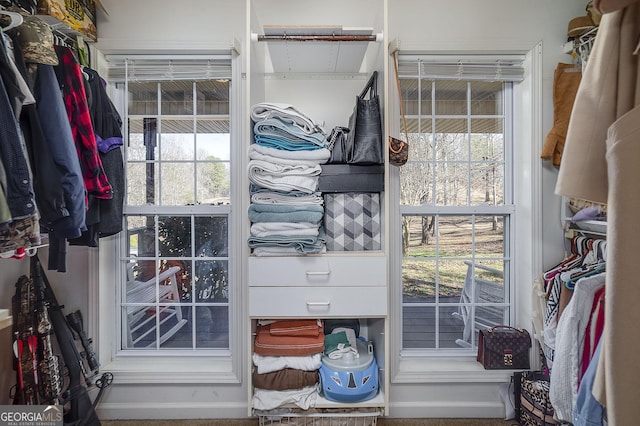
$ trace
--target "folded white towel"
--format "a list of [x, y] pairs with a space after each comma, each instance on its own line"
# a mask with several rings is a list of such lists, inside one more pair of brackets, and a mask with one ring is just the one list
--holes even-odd
[[329, 160], [331, 153], [329, 149], [323, 148], [312, 150], [302, 150], [292, 151], [281, 149], [277, 149], [255, 143], [249, 146], [248, 155], [250, 159], [257, 159], [285, 165], [303, 165], [314, 166], [320, 164], [324, 164]]
[[[295, 256], [303, 256], [304, 254], [298, 252], [295, 247], [287, 247], [265, 246], [262, 246], [253, 248], [253, 255], [260, 257]], [[316, 253], [326, 253], [326, 246], [323, 245], [322, 249]]]
[[255, 122], [272, 117], [277, 117], [284, 121], [289, 122], [293, 124], [307, 133], [311, 134], [312, 133], [319, 132], [326, 134], [322, 126], [290, 104], [280, 103], [263, 102], [252, 105], [251, 112], [251, 119]]
[[299, 389], [278, 391], [276, 390], [268, 390], [256, 388], [253, 389], [252, 405], [254, 409], [263, 410], [271, 410], [287, 404], [293, 404], [305, 410], [315, 406], [319, 391], [317, 383], [316, 385]]
[[262, 374], [289, 368], [297, 369], [305, 371], [312, 371], [320, 368], [322, 364], [321, 359], [322, 353], [305, 356], [265, 356], [254, 353], [253, 352], [252, 357], [253, 364], [256, 366], [258, 374]]
[[251, 197], [251, 202], [257, 204], [271, 204], [294, 205], [309, 204], [322, 205], [324, 201], [321, 193], [315, 193], [302, 196], [292, 196], [275, 192], [256, 192]]
[[297, 166], [288, 166], [280, 165], [260, 160], [250, 160], [248, 164], [248, 175], [251, 182], [261, 187], [278, 191], [291, 191], [295, 190], [310, 194], [315, 193], [317, 190], [321, 168], [319, 164], [313, 167], [301, 165]]
[[319, 225], [308, 222], [256, 222], [251, 225], [250, 231], [253, 236], [262, 238], [279, 235], [282, 236], [318, 236], [319, 232]]

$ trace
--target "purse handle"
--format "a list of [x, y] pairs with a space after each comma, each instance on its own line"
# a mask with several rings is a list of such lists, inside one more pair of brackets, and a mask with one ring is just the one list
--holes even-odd
[[359, 96], [360, 98], [364, 98], [368, 91], [370, 91], [370, 99], [374, 98], [377, 94], [377, 78], [378, 72], [379, 71], [375, 70], [365, 86]]
[[[394, 53], [394, 59], [395, 77], [399, 96], [400, 104], [401, 115], [403, 123], [404, 130], [405, 136], [408, 140], [408, 134], [405, 116], [400, 83], [398, 70], [397, 49]], [[400, 153], [404, 147], [405, 142], [401, 141], [399, 148], [397, 150], [393, 148], [392, 144], [389, 145], [389, 149], [394, 153]]]
[[349, 133], [350, 129], [346, 127], [341, 126], [337, 126], [332, 129], [332, 130], [328, 138], [328, 144], [327, 149], [332, 150], [335, 144], [336, 140], [340, 133], [346, 134]]
[[497, 326], [493, 326], [486, 330], [489, 332], [489, 333], [494, 331], [495, 329], [499, 328], [503, 328], [510, 329], [516, 331], [521, 332], [525, 331], [521, 328], [516, 328], [511, 326], [503, 325], [495, 325]]

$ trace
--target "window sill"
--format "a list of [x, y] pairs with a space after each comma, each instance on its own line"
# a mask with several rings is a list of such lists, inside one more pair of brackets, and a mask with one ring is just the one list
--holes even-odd
[[110, 362], [101, 365], [101, 372], [111, 372], [114, 376], [114, 382], [119, 384], [168, 383], [174, 384], [183, 383], [208, 383], [220, 383], [235, 384], [241, 382], [241, 376], [230, 358], [218, 358], [204, 357], [200, 359], [189, 358], [188, 360], [183, 356], [171, 356], [157, 357], [150, 357], [128, 358], [123, 357], [114, 359]]
[[486, 370], [475, 359], [465, 358], [449, 358], [445, 359], [429, 358], [406, 358], [400, 360], [397, 371], [392, 380], [393, 383], [500, 383], [509, 382], [514, 372], [519, 370]]

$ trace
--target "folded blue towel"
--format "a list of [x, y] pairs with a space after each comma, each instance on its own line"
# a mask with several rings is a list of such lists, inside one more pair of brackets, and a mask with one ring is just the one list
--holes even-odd
[[324, 215], [324, 207], [320, 205], [288, 205], [266, 204], [251, 204], [248, 210], [248, 217], [251, 222], [301, 222], [320, 223]]
[[257, 143], [260, 137], [268, 137], [293, 144], [300, 143], [309, 143], [314, 144], [321, 148], [326, 148], [328, 145], [327, 140], [325, 135], [319, 132], [307, 133], [298, 127], [290, 123], [286, 123], [276, 116], [259, 121], [254, 124], [254, 135]]
[[315, 143], [307, 141], [291, 141], [279, 137], [260, 135], [255, 135], [255, 140], [256, 144], [271, 148], [292, 151], [307, 151], [321, 149], [324, 147]]

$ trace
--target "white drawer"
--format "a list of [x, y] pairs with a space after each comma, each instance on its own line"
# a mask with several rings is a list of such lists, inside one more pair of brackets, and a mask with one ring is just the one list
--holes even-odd
[[312, 317], [316, 318], [332, 316], [345, 316], [349, 317], [368, 316], [387, 316], [387, 287], [257, 287], [249, 288], [249, 315], [256, 318], [277, 317]]
[[285, 257], [249, 257], [249, 286], [333, 286], [386, 286], [387, 275], [386, 270], [386, 257], [382, 255], [360, 256], [331, 256]]

